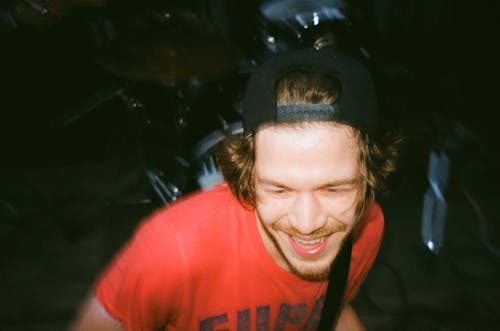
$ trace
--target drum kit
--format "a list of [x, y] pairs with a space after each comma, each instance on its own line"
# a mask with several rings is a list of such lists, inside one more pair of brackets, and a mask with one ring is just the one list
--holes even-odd
[[158, 200], [163, 204], [168, 204], [190, 190], [198, 188], [206, 189], [223, 180], [215, 162], [213, 151], [226, 134], [242, 132], [240, 115], [241, 93], [249, 75], [258, 63], [273, 54], [291, 48], [311, 45], [318, 48], [338, 42], [337, 35], [341, 35], [349, 26], [345, 2], [340, 0], [287, 0], [265, 1], [260, 4], [256, 27], [262, 49], [249, 56], [228, 40], [210, 19], [190, 9], [179, 8], [115, 11], [105, 0], [91, 1], [30, 0], [18, 2], [15, 8], [18, 15], [31, 25], [46, 26], [79, 7], [104, 7], [103, 14], [85, 20], [92, 39], [90, 58], [100, 67], [114, 77], [113, 83], [66, 112], [63, 122], [66, 126], [80, 119], [85, 113], [96, 110], [112, 99], [118, 99], [124, 107], [130, 119], [145, 173]]
[[155, 204], [168, 204], [196, 188], [207, 188], [221, 181], [220, 173], [215, 165], [213, 150], [226, 130], [241, 127], [238, 111], [236, 107], [239, 89], [245, 79], [238, 71], [244, 64], [244, 58], [237, 48], [231, 45], [209, 21], [190, 11], [178, 10], [160, 10], [95, 18], [87, 22], [91, 32], [93, 44], [89, 52], [92, 61], [113, 77], [110, 84], [90, 95], [82, 102], [67, 110], [61, 121], [64, 126], [72, 125], [90, 112], [96, 111], [113, 101], [118, 101], [128, 120], [129, 128], [134, 138], [144, 177], [151, 187]]

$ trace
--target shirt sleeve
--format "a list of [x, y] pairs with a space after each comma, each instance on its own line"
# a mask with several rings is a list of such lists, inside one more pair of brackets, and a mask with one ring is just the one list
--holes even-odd
[[354, 240], [349, 273], [347, 285], [344, 300], [349, 303], [355, 297], [373, 264], [378, 254], [383, 237], [384, 225], [384, 217], [380, 206], [374, 202], [359, 225], [356, 229], [354, 235]]
[[183, 262], [179, 259], [177, 238], [171, 235], [172, 231], [165, 230], [165, 222], [160, 222], [153, 217], [140, 225], [130, 240], [104, 270], [98, 279], [94, 288], [96, 297], [111, 316], [120, 321], [127, 330], [156, 330], [169, 323], [173, 323], [176, 313], [173, 307], [179, 307], [182, 299], [183, 283]]

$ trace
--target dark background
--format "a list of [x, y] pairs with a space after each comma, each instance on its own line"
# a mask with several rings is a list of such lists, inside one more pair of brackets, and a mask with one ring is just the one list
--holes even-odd
[[[0, 64], [0, 330], [65, 330], [99, 271], [129, 235], [140, 219], [162, 204], [199, 188], [196, 180], [213, 141], [202, 138], [239, 120], [240, 92], [253, 68], [278, 48], [309, 47], [314, 39], [326, 31], [332, 32], [339, 47], [370, 55], [364, 59], [373, 70], [379, 92], [383, 124], [389, 129], [399, 128], [406, 138], [398, 172], [391, 180], [392, 195], [378, 197], [386, 216], [386, 232], [380, 255], [354, 304], [369, 330], [499, 330], [500, 317], [499, 219], [494, 209], [500, 201], [499, 184], [498, 94], [498, 58], [499, 5], [496, 1], [394, 0], [338, 2], [349, 20], [302, 31], [299, 39], [286, 24], [276, 24], [259, 14], [259, 1], [50, 1], [2, 1], [0, 8], [2, 14]], [[446, 193], [448, 208], [443, 248], [436, 254], [429, 252], [420, 239], [423, 195], [429, 187], [426, 178], [430, 150], [442, 148], [451, 159], [449, 183]], [[180, 191], [165, 195], [158, 193], [158, 182]], [[277, 42], [274, 47], [265, 41], [272, 35]], [[38, 13], [35, 5], [46, 9], [46, 14]]]

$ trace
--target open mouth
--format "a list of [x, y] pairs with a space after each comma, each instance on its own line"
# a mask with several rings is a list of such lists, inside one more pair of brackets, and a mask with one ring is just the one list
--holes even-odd
[[326, 236], [318, 238], [310, 239], [301, 238], [294, 236], [288, 236], [292, 248], [298, 255], [309, 258], [319, 256], [323, 251], [327, 245], [329, 241], [330, 236]]

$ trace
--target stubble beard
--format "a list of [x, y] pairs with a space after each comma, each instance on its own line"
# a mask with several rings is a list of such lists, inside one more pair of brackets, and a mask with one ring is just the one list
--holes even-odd
[[[271, 240], [274, 246], [278, 251], [292, 273], [305, 280], [310, 281], [324, 281], [328, 279], [331, 268], [344, 242], [345, 236], [340, 246], [331, 261], [327, 262], [325, 266], [322, 261], [315, 261], [302, 263], [302, 265], [297, 265], [300, 263], [294, 263], [288, 258], [279, 242], [273, 234], [269, 230], [266, 226], [262, 226], [267, 235]], [[277, 232], [282, 232], [292, 236], [298, 232], [296, 230], [283, 228], [278, 225], [272, 225], [273, 229]], [[331, 234], [336, 232], [345, 231], [346, 226], [343, 224], [332, 230], [322, 230], [321, 233], [327, 233]], [[319, 232], [316, 236], [320, 237], [322, 236]], [[307, 266], [304, 264], [310, 264]]]

